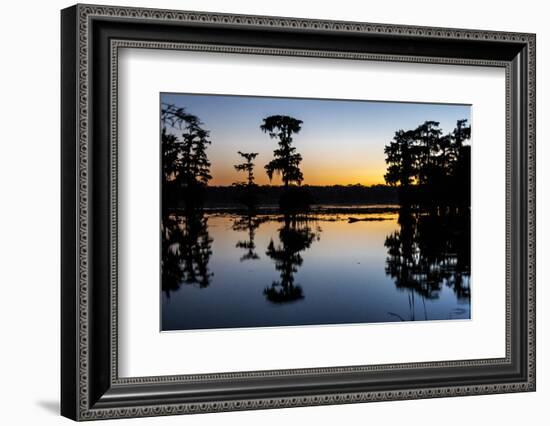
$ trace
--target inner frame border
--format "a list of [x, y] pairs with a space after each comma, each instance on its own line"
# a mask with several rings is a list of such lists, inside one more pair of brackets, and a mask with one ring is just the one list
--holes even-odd
[[421, 58], [410, 56], [333, 52], [321, 52], [293, 49], [280, 49], [188, 43], [158, 42], [113, 39], [110, 44], [111, 77], [111, 184], [111, 345], [113, 349], [111, 355], [111, 380], [113, 384], [137, 384], [170, 383], [181, 381], [211, 380], [300, 375], [379, 371], [412, 368], [425, 368], [477, 366], [511, 363], [511, 276], [508, 264], [511, 253], [510, 240], [506, 239], [505, 326], [505, 357], [464, 360], [420, 362], [311, 368], [245, 371], [239, 372], [131, 377], [119, 377], [118, 371], [118, 194], [118, 58], [120, 49], [146, 49], [218, 53], [305, 57], [351, 60], [365, 60], [369, 61], [498, 67], [505, 69], [506, 101], [506, 133], [506, 215], [505, 219], [507, 235], [511, 226], [511, 182], [509, 170], [511, 163], [511, 131], [509, 123], [511, 117], [510, 98], [511, 94], [510, 65], [504, 61], [470, 60], [463, 59]]

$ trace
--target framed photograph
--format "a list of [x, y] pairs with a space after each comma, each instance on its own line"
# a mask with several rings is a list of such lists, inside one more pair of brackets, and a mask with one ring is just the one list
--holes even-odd
[[78, 5], [62, 10], [62, 305], [61, 413], [74, 420], [86, 420], [529, 391], [535, 391], [535, 35], [502, 32], [115, 7]]

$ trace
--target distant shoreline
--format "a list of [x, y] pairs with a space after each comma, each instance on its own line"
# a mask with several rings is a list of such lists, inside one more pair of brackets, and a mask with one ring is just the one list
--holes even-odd
[[[355, 185], [341, 186], [337, 185], [331, 186], [317, 186], [301, 185], [300, 189], [306, 191], [311, 206], [330, 206], [339, 210], [352, 206], [359, 207], [380, 205], [391, 206], [397, 206], [399, 201], [397, 188], [385, 185], [368, 186]], [[203, 205], [205, 209], [232, 209], [239, 208], [246, 209], [245, 205], [239, 204], [239, 200], [247, 190], [246, 187], [230, 186], [206, 186], [204, 192]], [[285, 188], [281, 186], [258, 186], [253, 188], [255, 203], [259, 208], [268, 210], [274, 207], [278, 207]], [[177, 188], [165, 188], [163, 193], [165, 197], [164, 202], [166, 207], [184, 207], [183, 200], [179, 196]]]
[[[392, 205], [372, 203], [374, 204], [332, 205], [312, 205], [308, 211], [300, 212], [299, 214], [363, 214], [377, 214], [398, 213], [400, 206], [392, 204]], [[248, 214], [250, 211], [245, 207], [238, 205], [228, 206], [211, 207], [205, 206], [202, 210], [206, 213]], [[253, 213], [257, 215], [268, 214], [278, 215], [283, 214], [278, 205], [261, 205], [254, 208]], [[168, 211], [173, 212], [183, 212], [185, 209], [181, 207], [168, 207]]]

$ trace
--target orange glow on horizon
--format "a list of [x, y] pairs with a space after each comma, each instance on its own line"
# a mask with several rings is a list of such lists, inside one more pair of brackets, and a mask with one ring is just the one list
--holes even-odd
[[[374, 168], [357, 170], [353, 169], [327, 169], [324, 167], [318, 167], [316, 168], [303, 168], [302, 171], [304, 178], [302, 185], [319, 186], [329, 186], [340, 185], [345, 186], [358, 184], [366, 186], [385, 184], [384, 175], [386, 171], [385, 168], [375, 169]], [[245, 178], [244, 174], [229, 170], [213, 171], [213, 177], [209, 184], [211, 186], [230, 186], [236, 182], [244, 182]], [[276, 174], [271, 182], [263, 170], [259, 169], [255, 175], [255, 183], [259, 185], [272, 185], [277, 186], [282, 184], [281, 177]]]

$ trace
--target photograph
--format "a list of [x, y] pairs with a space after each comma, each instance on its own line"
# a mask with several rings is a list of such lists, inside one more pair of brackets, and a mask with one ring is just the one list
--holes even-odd
[[[537, 320], [539, 294], [536, 283], [548, 239], [535, 218], [547, 216], [536, 166], [548, 144], [536, 145], [537, 127], [537, 78], [545, 74], [544, 52], [538, 52], [550, 35], [543, 13], [533, 3], [494, 13], [496, 4], [462, 3], [452, 13], [429, 4], [333, 4], [328, 9], [307, 4], [234, 5], [204, 0], [186, 10], [163, 9], [174, 5], [63, 4], [49, 16], [43, 4], [26, 38], [51, 38], [52, 45], [27, 43], [34, 55], [20, 55], [21, 37], [14, 37], [16, 73], [6, 88], [12, 95], [6, 147], [29, 149], [27, 155], [8, 155], [11, 181], [29, 185], [15, 190], [14, 217], [5, 221], [14, 236], [9, 253], [23, 253], [22, 262], [7, 262], [14, 272], [5, 289], [19, 291], [36, 281], [37, 296], [22, 308], [20, 293], [6, 296], [16, 343], [27, 342], [16, 358], [53, 342], [55, 347], [30, 375], [9, 377], [7, 389], [32, 388], [37, 410], [28, 410], [28, 396], [13, 404], [13, 417], [33, 425], [34, 411], [56, 411], [74, 421], [148, 417], [175, 423], [179, 414], [201, 422], [231, 417], [239, 424], [280, 424], [280, 408], [297, 424], [323, 410], [326, 425], [361, 410], [376, 423], [477, 422], [480, 412], [492, 412], [499, 424], [521, 424], [524, 416], [541, 408], [549, 393], [541, 393], [540, 335], [548, 335], [545, 318]], [[56, 90], [60, 108], [47, 108], [33, 128], [23, 112], [30, 99], [56, 100]], [[22, 128], [60, 137], [60, 150], [38, 137], [21, 139]], [[35, 68], [59, 56], [39, 80], [17, 71]], [[27, 254], [35, 241], [45, 242], [35, 265]], [[51, 291], [52, 278], [43, 272], [56, 271], [61, 291]], [[19, 223], [34, 223], [41, 221], [27, 237]], [[21, 160], [38, 159], [23, 174]], [[29, 265], [44, 276], [28, 275]], [[35, 231], [49, 234], [35, 239]]]
[[455, 320], [471, 319], [471, 258], [470, 202], [472, 134], [471, 105], [361, 100], [323, 99], [180, 93], [160, 93], [161, 221], [160, 225], [161, 331]]

